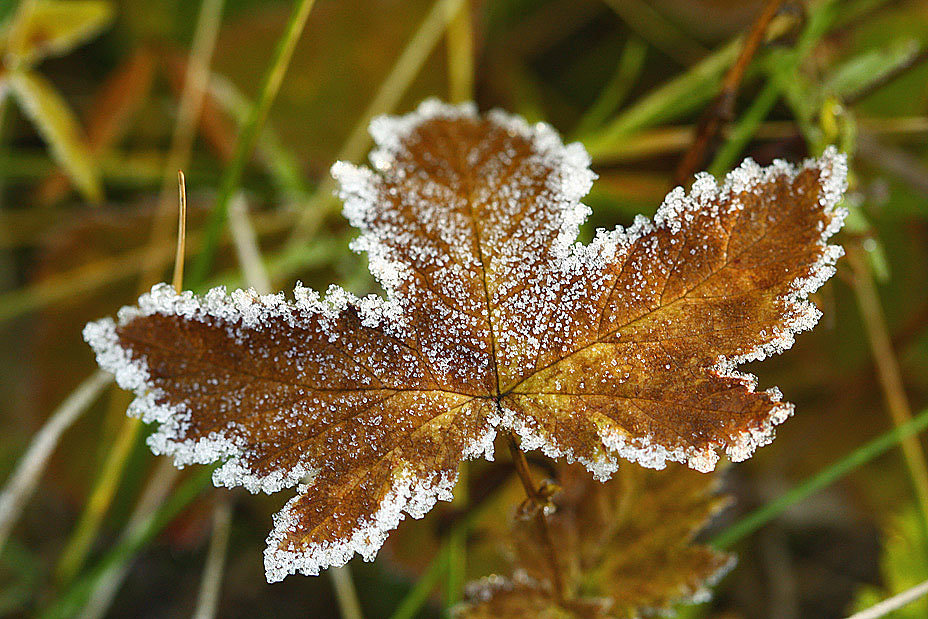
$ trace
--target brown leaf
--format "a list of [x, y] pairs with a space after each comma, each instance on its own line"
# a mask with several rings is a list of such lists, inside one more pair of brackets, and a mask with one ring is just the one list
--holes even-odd
[[[708, 595], [708, 587], [732, 566], [732, 557], [693, 542], [694, 537], [725, 504], [727, 500], [715, 494], [716, 476], [697, 473], [675, 464], [661, 471], [624, 467], [614, 479], [604, 483], [595, 482], [576, 465], [562, 466], [559, 471], [559, 483], [564, 490], [555, 498], [556, 511], [547, 518], [557, 547], [559, 566], [568, 574], [571, 597], [580, 595], [611, 600], [607, 616], [622, 617], [667, 613], [677, 603], [705, 599]], [[515, 522], [510, 533], [516, 572], [546, 585], [553, 580], [543, 538], [534, 521]]]
[[545, 586], [524, 576], [508, 579], [497, 576], [492, 576], [467, 586], [467, 601], [454, 609], [451, 616], [457, 619], [513, 619], [529, 617], [543, 619], [598, 619], [610, 616], [606, 611], [609, 601], [593, 599], [574, 600], [558, 603], [549, 589]]
[[841, 249], [824, 244], [844, 218], [836, 205], [845, 185], [845, 161], [832, 149], [796, 170], [781, 162], [764, 169], [748, 160], [719, 187], [706, 174], [698, 178], [690, 195], [672, 191], [652, 224], [642, 219], [628, 230], [601, 231], [588, 247], [574, 244], [578, 227], [590, 210], [579, 202], [592, 185], [589, 158], [580, 144], [563, 146], [553, 129], [496, 112], [480, 118], [470, 106], [450, 107], [430, 100], [408, 117], [375, 119], [371, 130], [379, 149], [370, 156], [375, 171], [342, 163], [333, 166], [349, 220], [363, 232], [353, 246], [369, 253], [371, 269], [388, 294], [358, 299], [333, 286], [324, 300], [298, 285], [294, 301], [242, 291], [213, 290], [202, 299], [159, 285], [118, 318], [90, 324], [84, 332], [102, 365], [139, 396], [132, 411], [161, 425], [150, 441], [155, 453], [172, 453], [178, 464], [226, 460], [214, 476], [217, 484], [274, 492], [312, 476], [276, 518], [265, 559], [269, 580], [344, 563], [357, 551], [369, 560], [405, 513], [421, 517], [439, 498], [448, 499], [461, 460], [491, 454], [498, 429], [518, 433], [524, 449], [580, 461], [601, 480], [617, 469], [617, 455], [658, 469], [675, 459], [703, 471], [714, 468], [719, 448], [740, 461], [772, 438], [772, 428], [792, 412], [775, 391], [755, 392], [753, 378], [734, 372], [735, 364], [788, 348], [796, 331], [812, 327], [819, 313], [804, 297], [830, 275]]

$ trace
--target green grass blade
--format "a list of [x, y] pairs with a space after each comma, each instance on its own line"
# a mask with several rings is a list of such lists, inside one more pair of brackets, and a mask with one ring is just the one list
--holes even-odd
[[239, 134], [234, 155], [223, 177], [219, 192], [204, 233], [204, 245], [192, 264], [188, 279], [188, 286], [196, 286], [204, 281], [211, 267], [227, 217], [230, 200], [238, 189], [245, 166], [254, 150], [259, 134], [271, 105], [275, 99], [313, 4], [315, 0], [298, 0], [292, 12], [283, 35], [279, 41], [261, 86], [257, 100]]
[[779, 98], [782, 90], [775, 81], [771, 80], [767, 82], [761, 91], [731, 130], [725, 142], [719, 149], [708, 168], [709, 173], [719, 177], [732, 168], [748, 143], [752, 140], [759, 126], [767, 117]]
[[900, 443], [903, 439], [921, 432], [928, 428], [928, 408], [918, 414], [909, 422], [893, 429], [868, 442], [771, 502], [761, 507], [729, 527], [713, 538], [710, 544], [721, 549], [728, 548], [751, 534], [784, 512], [791, 506], [800, 502], [816, 492], [828, 486], [857, 468], [883, 454]]
[[213, 468], [206, 467], [200, 469], [179, 486], [169, 499], [156, 510], [138, 527], [125, 537], [102, 558], [99, 563], [72, 584], [54, 604], [39, 616], [47, 619], [55, 619], [75, 616], [84, 605], [101, 580], [106, 579], [112, 571], [125, 564], [130, 558], [141, 550], [188, 505], [210, 486]]
[[595, 159], [608, 154], [611, 146], [620, 141], [631, 133], [700, 108], [713, 96], [724, 73], [737, 57], [741, 46], [741, 38], [731, 41], [696, 64], [677, 78], [672, 79], [643, 97], [603, 128], [583, 138], [590, 155]]
[[615, 73], [594, 103], [581, 119], [578, 124], [575, 133], [580, 136], [592, 134], [594, 130], [602, 125], [620, 106], [640, 75], [647, 53], [647, 46], [640, 38], [630, 37], [624, 47]]
[[844, 61], [832, 71], [823, 81], [822, 90], [841, 97], [845, 97], [866, 89], [871, 83], [877, 83], [887, 75], [893, 73], [898, 67], [906, 65], [922, 51], [920, 41], [908, 37], [895, 40], [887, 46], [875, 49], [869, 49]]
[[425, 604], [432, 591], [438, 584], [443, 574], [447, 572], [449, 549], [448, 545], [444, 544], [420, 578], [403, 599], [389, 619], [413, 619]]

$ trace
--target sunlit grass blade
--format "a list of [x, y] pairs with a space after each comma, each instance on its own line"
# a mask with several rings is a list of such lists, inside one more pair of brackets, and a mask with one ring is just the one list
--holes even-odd
[[729, 548], [776, 518], [792, 506], [800, 502], [861, 466], [880, 456], [906, 439], [928, 429], [928, 408], [913, 418], [910, 422], [899, 426], [866, 443], [846, 456], [826, 467], [808, 479], [774, 500], [756, 510], [725, 529], [711, 540], [711, 544], [720, 549]]
[[223, 497], [213, 509], [212, 529], [209, 547], [197, 600], [197, 605], [193, 615], [194, 619], [211, 619], [216, 616], [219, 602], [222, 581], [230, 534], [232, 514], [232, 504], [228, 497]]
[[268, 271], [262, 259], [255, 232], [250, 222], [247, 202], [244, 194], [238, 193], [232, 200], [229, 215], [229, 224], [239, 264], [246, 284], [254, 289], [260, 294], [268, 294], [272, 292]]
[[865, 610], [856, 613], [847, 619], [877, 619], [887, 616], [891, 613], [904, 607], [920, 599], [928, 594], [928, 580], [917, 585]]
[[[894, 349], [881, 302], [866, 254], [855, 241], [847, 246], [847, 258], [852, 270], [852, 286], [863, 322], [886, 407], [893, 422], [898, 427], [902, 427], [912, 420], [912, 411], [903, 381], [901, 367]], [[928, 534], [928, 465], [922, 443], [912, 436], [904, 438], [901, 444], [911, 484]]]
[[43, 57], [64, 54], [82, 42], [97, 34], [110, 23], [114, 15], [113, 6], [110, 2], [103, 0], [35, 0], [31, 2], [20, 2], [20, 11], [14, 20], [7, 35], [8, 51], [14, 63], [21, 64], [31, 64]]
[[869, 49], [844, 61], [829, 73], [822, 82], [821, 89], [839, 97], [853, 96], [858, 92], [868, 88], [871, 83], [879, 83], [899, 68], [909, 65], [922, 52], [922, 46], [918, 40], [906, 37], [895, 40], [891, 45], [877, 49]]
[[43, 76], [27, 71], [15, 71], [8, 75], [7, 79], [13, 94], [22, 108], [48, 144], [54, 156], [69, 175], [87, 201], [98, 203], [103, 199], [103, 193], [95, 160], [91, 155], [77, 120], [69, 107], [56, 90]]
[[342, 619], [363, 619], [363, 616], [353, 579], [350, 566], [347, 564], [341, 567], [333, 567], [328, 569], [327, 573], [333, 584]]
[[[452, 16], [447, 28], [447, 60], [450, 101], [454, 103], [469, 101], [474, 98], [474, 52], [473, 19], [471, 6], [470, 2], [464, 2], [457, 10], [456, 14]], [[449, 8], [454, 9], [454, 5]]]
[[[258, 139], [256, 147], [259, 160], [266, 168], [271, 180], [281, 194], [285, 202], [300, 203], [308, 198], [311, 191], [307, 184], [296, 155], [282, 143], [277, 132], [272, 128], [271, 123], [266, 121]], [[246, 98], [232, 81], [221, 75], [214, 73], [210, 78], [209, 93], [212, 98], [241, 125], [247, 121], [254, 104]]]

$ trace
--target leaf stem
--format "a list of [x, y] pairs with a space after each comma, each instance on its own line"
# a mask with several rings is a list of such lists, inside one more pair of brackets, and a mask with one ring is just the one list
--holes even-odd
[[545, 545], [551, 570], [555, 597], [560, 604], [566, 600], [564, 579], [559, 561], [557, 557], [557, 552], [544, 509], [547, 501], [539, 490], [539, 486], [534, 481], [526, 458], [519, 446], [516, 438], [511, 432], [507, 432], [506, 437], [515, 468], [528, 498], [536, 504], [535, 518], [541, 532], [544, 545]]
[[186, 186], [184, 173], [179, 169], [177, 173], [179, 206], [178, 217], [178, 226], [174, 270], [172, 280], [173, 286], [179, 294], [182, 290], [186, 241], [186, 229], [187, 207]]

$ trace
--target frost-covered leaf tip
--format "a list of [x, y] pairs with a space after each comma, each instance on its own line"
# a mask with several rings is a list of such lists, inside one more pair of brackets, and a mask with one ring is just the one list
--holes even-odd
[[689, 192], [671, 191], [652, 223], [642, 218], [629, 228], [598, 232], [590, 245], [575, 244], [577, 230], [589, 211], [580, 201], [594, 182], [588, 155], [580, 144], [563, 145], [554, 129], [496, 111], [480, 117], [472, 107], [425, 102], [410, 116], [377, 118], [370, 127], [377, 145], [368, 168], [338, 162], [333, 168], [348, 219], [362, 232], [352, 247], [368, 253], [372, 270], [387, 294], [359, 299], [335, 286], [324, 297], [298, 285], [292, 297], [215, 289], [201, 298], [160, 284], [117, 317], [89, 324], [84, 331], [101, 364], [138, 395], [130, 412], [159, 425], [148, 441], [155, 453], [172, 454], [177, 465], [223, 461], [214, 478], [215, 484], [272, 492], [309, 480], [277, 515], [264, 558], [269, 581], [297, 571], [313, 575], [358, 553], [370, 560], [406, 513], [419, 518], [439, 499], [449, 499], [461, 460], [491, 455], [498, 430], [518, 433], [523, 448], [582, 463], [599, 479], [609, 478], [621, 457], [655, 469], [674, 459], [704, 472], [714, 468], [720, 450], [739, 461], [772, 439], [772, 428], [793, 412], [775, 390], [755, 392], [753, 377], [735, 372], [735, 365], [788, 348], [795, 332], [812, 327], [820, 314], [805, 298], [832, 273], [841, 248], [825, 244], [845, 215], [836, 205], [845, 187], [845, 160], [833, 150], [797, 168], [778, 161], [765, 169], [747, 160], [721, 184], [702, 174]]

